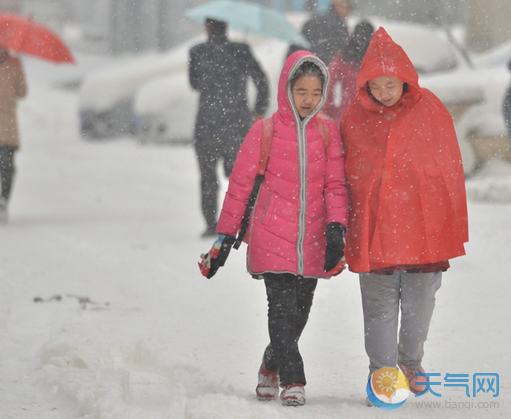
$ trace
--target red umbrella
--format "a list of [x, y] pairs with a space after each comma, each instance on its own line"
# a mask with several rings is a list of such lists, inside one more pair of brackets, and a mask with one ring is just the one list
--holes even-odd
[[6, 49], [19, 53], [24, 53], [58, 63], [75, 63], [74, 57], [68, 48], [60, 38], [49, 28], [29, 18], [17, 15], [4, 13], [0, 15], [0, 46]]

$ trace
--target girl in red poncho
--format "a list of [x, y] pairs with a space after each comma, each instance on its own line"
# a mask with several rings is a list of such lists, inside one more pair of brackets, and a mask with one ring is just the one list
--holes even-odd
[[[468, 228], [463, 166], [451, 116], [437, 97], [429, 91], [419, 86], [417, 72], [403, 49], [394, 42], [383, 28], [379, 28], [372, 39], [357, 75], [357, 97], [342, 117], [340, 130], [345, 149], [345, 169], [350, 191], [350, 210], [346, 239], [346, 259], [351, 271], [359, 273], [364, 316], [366, 351], [370, 360], [370, 374], [383, 367], [400, 367], [409, 380], [412, 391], [417, 393], [426, 390], [425, 377], [416, 377], [416, 372], [423, 372], [422, 361], [429, 326], [435, 303], [435, 294], [441, 284], [442, 272], [449, 268], [449, 259], [465, 254], [464, 243], [468, 241]], [[401, 322], [399, 326], [399, 312], [401, 308]]]

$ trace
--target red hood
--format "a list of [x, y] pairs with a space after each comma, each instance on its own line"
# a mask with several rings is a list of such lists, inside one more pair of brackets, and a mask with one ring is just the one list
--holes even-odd
[[380, 27], [373, 36], [361, 64], [361, 67], [357, 75], [357, 90], [363, 106], [367, 109], [377, 111], [381, 110], [383, 106], [373, 100], [369, 95], [367, 91], [367, 82], [372, 79], [386, 75], [397, 78], [408, 84], [408, 91], [402, 97], [399, 103], [405, 103], [409, 104], [416, 103], [422, 97], [422, 90], [418, 83], [418, 76], [417, 71], [402, 47], [395, 43], [382, 26]]
[[325, 77], [325, 82], [323, 86], [322, 98], [316, 109], [305, 119], [309, 121], [315, 117], [325, 102], [327, 97], [329, 81], [329, 74], [327, 66], [315, 55], [307, 51], [297, 51], [289, 56], [284, 65], [279, 79], [278, 92], [278, 110], [276, 113], [287, 125], [294, 123], [299, 118], [292, 99], [289, 81], [300, 65], [309, 60], [319, 66]]

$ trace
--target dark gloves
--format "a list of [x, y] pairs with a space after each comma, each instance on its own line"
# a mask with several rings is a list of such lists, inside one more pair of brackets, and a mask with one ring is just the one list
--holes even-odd
[[344, 239], [345, 229], [343, 225], [338, 222], [331, 222], [326, 226], [327, 245], [326, 250], [324, 271], [331, 275], [336, 275], [342, 272], [344, 268], [344, 250], [345, 244]]
[[233, 244], [235, 240], [235, 237], [228, 235], [219, 234], [210, 251], [206, 254], [201, 254], [201, 262], [198, 263], [202, 275], [208, 278], [212, 278], [220, 267], [224, 266]]

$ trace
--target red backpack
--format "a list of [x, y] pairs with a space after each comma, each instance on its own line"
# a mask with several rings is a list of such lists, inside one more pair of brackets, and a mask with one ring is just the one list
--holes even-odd
[[[249, 224], [249, 219], [263, 180], [269, 158], [273, 138], [274, 126], [273, 118], [270, 117], [263, 119], [263, 131], [261, 145], [261, 155], [258, 173], [256, 176], [253, 188], [249, 198], [245, 212], [243, 216], [240, 231], [233, 246], [237, 250], [244, 240]], [[330, 140], [330, 134], [328, 125], [326, 120], [318, 116], [316, 119], [319, 131], [325, 150], [328, 148]]]

